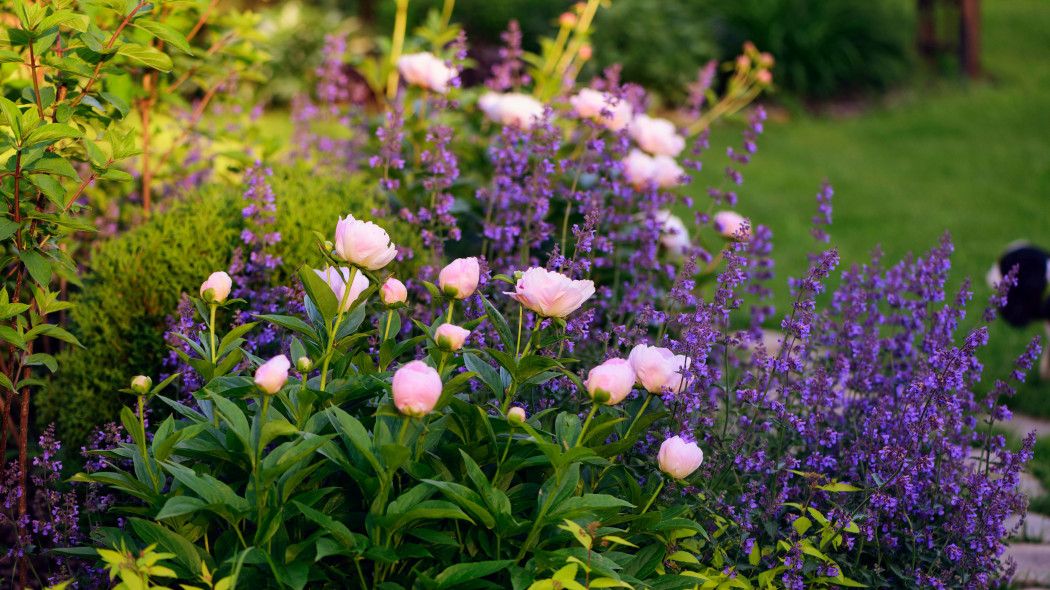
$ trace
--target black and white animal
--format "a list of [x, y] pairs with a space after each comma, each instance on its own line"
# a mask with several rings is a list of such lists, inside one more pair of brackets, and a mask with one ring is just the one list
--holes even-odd
[[1050, 380], [1050, 356], [1047, 351], [1050, 347], [1050, 253], [1026, 242], [1016, 242], [1009, 245], [987, 274], [986, 279], [989, 286], [994, 288], [1012, 268], [1017, 267], [1017, 284], [1009, 289], [1006, 303], [1000, 310], [1001, 317], [1010, 324], [1016, 327], [1023, 327], [1033, 322], [1043, 322], [1048, 337], [1043, 341], [1044, 349], [1040, 361], [1039, 373], [1041, 378]]

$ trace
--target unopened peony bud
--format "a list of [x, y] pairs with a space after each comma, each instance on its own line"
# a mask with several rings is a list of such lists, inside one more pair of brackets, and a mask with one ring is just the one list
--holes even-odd
[[733, 211], [720, 211], [715, 214], [712, 219], [712, 227], [723, 237], [727, 239], [740, 239], [743, 241], [748, 241], [750, 234], [750, 230], [744, 217]]
[[687, 443], [678, 435], [664, 441], [661, 445], [657, 458], [660, 469], [676, 479], [682, 479], [693, 473], [703, 462], [703, 452], [695, 442]]
[[396, 371], [392, 380], [392, 392], [394, 404], [403, 414], [420, 418], [433, 410], [441, 396], [443, 386], [440, 376], [436, 370], [420, 360], [414, 360], [406, 364]]
[[593, 49], [591, 45], [582, 45], [578, 51], [578, 54], [581, 59], [585, 61], [590, 59], [593, 55]]
[[572, 28], [576, 26], [578, 19], [576, 15], [570, 12], [565, 12], [560, 15], [559, 20], [559, 26], [566, 28]]
[[213, 303], [221, 303], [226, 300], [232, 287], [232, 281], [228, 274], [220, 271], [211, 274], [205, 282], [201, 284], [200, 291], [201, 296], [206, 302]]
[[152, 381], [148, 376], [138, 375], [131, 380], [131, 389], [136, 393], [140, 395], [144, 395], [148, 393], [152, 386]]
[[440, 348], [447, 352], [459, 351], [464, 345], [467, 337], [470, 335], [470, 331], [456, 325], [445, 323], [438, 327], [435, 333], [435, 340]]
[[636, 381], [636, 376], [631, 364], [627, 359], [613, 358], [596, 367], [592, 368], [585, 383], [589, 396], [597, 403], [612, 405], [620, 403], [631, 391]]
[[403, 283], [391, 276], [383, 285], [380, 289], [380, 298], [386, 307], [394, 308], [404, 306], [407, 300], [407, 289]]
[[746, 55], [739, 55], [736, 59], [736, 64], [738, 69], [746, 69], [750, 67], [752, 62], [751, 58]]
[[524, 409], [520, 407], [512, 407], [508, 412], [507, 417], [508, 421], [514, 424], [519, 424], [525, 422], [526, 418], [526, 413]]
[[758, 63], [760, 67], [765, 68], [771, 68], [775, 64], [775, 60], [774, 56], [770, 53], [766, 52], [762, 52], [759, 57]]
[[291, 366], [289, 361], [283, 354], [272, 358], [257, 369], [254, 377], [254, 381], [257, 386], [268, 394], [275, 394], [280, 391], [287, 379], [289, 370]]
[[305, 356], [301, 356], [296, 363], [296, 367], [297, 371], [301, 374], [305, 374], [311, 371], [313, 367], [313, 362], [309, 357]]
[[476, 257], [455, 259], [440, 271], [438, 279], [439, 287], [446, 296], [457, 299], [465, 299], [471, 296], [476, 289], [480, 279], [480, 264]]
[[771, 71], [767, 69], [757, 71], [756, 78], [757, 82], [761, 84], [767, 85], [772, 84], [773, 78]]

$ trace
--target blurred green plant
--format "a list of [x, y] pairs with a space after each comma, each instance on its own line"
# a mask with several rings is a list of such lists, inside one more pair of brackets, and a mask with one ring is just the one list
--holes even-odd
[[775, 78], [777, 85], [786, 90], [806, 97], [825, 98], [856, 91], [881, 91], [904, 79], [911, 65], [911, 23], [901, 3], [895, 0], [741, 0], [737, 2], [711, 5], [717, 12], [716, 25], [724, 50], [735, 48], [749, 40], [777, 59]]

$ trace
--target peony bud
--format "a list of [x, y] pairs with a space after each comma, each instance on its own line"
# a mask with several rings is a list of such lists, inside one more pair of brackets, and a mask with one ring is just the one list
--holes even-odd
[[526, 418], [526, 414], [525, 410], [521, 407], [512, 407], [508, 412], [507, 417], [508, 421], [512, 424], [519, 424], [525, 422]]
[[461, 349], [470, 333], [470, 331], [453, 324], [445, 323], [438, 327], [435, 333], [435, 340], [440, 348], [447, 352], [457, 351]]
[[395, 308], [404, 306], [407, 300], [407, 290], [404, 284], [391, 276], [383, 285], [380, 289], [380, 298], [384, 305], [390, 308]]
[[739, 55], [736, 59], [736, 65], [738, 69], [745, 69], [750, 67], [752, 62], [750, 57], [746, 55]]
[[691, 243], [688, 231], [683, 221], [678, 217], [672, 214], [667, 210], [660, 210], [657, 214], [657, 218], [661, 223], [661, 229], [660, 244], [670, 253], [675, 256], [682, 256], [688, 251], [692, 244]]
[[655, 394], [667, 391], [677, 392], [681, 387], [685, 376], [680, 372], [689, 367], [690, 359], [682, 355], [675, 355], [670, 349], [639, 344], [629, 353], [629, 360], [637, 378], [637, 382], [649, 392]]
[[361, 295], [369, 287], [369, 279], [361, 272], [355, 272], [349, 294], [345, 294], [345, 287], [350, 278], [350, 269], [343, 267], [336, 268], [330, 267], [323, 272], [314, 268], [314, 272], [324, 280], [332, 290], [340, 306], [339, 311], [344, 312], [348, 311]]
[[756, 78], [757, 82], [761, 84], [768, 85], [773, 83], [773, 77], [771, 71], [767, 69], [757, 71]]
[[440, 271], [438, 281], [441, 290], [446, 296], [457, 299], [465, 299], [471, 296], [476, 289], [480, 279], [480, 266], [477, 257], [455, 259]]
[[131, 389], [136, 393], [140, 395], [144, 395], [148, 393], [152, 386], [152, 381], [149, 377], [142, 375], [138, 375], [131, 380]]
[[297, 358], [296, 367], [297, 371], [301, 374], [305, 374], [311, 371], [313, 367], [313, 362], [309, 357], [305, 356], [301, 356], [298, 360]]
[[440, 376], [436, 370], [418, 359], [408, 363], [397, 370], [392, 378], [393, 401], [398, 410], [404, 414], [420, 418], [433, 410], [441, 396], [443, 386]]
[[657, 458], [660, 469], [676, 479], [682, 479], [693, 473], [703, 463], [703, 452], [695, 442], [686, 443], [680, 436], [675, 436], [664, 441], [661, 445]]
[[759, 57], [758, 63], [760, 67], [768, 69], [775, 65], [775, 60], [774, 56], [770, 53], [766, 52], [762, 52]]
[[289, 371], [291, 367], [289, 360], [282, 354], [272, 358], [257, 369], [255, 373], [254, 380], [255, 384], [264, 391], [269, 394], [275, 394], [279, 392], [287, 380]]
[[[589, 396], [597, 403], [603, 403], [609, 405], [619, 404], [631, 391], [636, 381], [636, 376], [631, 364], [627, 359], [613, 358], [596, 367], [592, 368], [585, 383]], [[605, 396], [598, 396], [603, 392]]]
[[581, 59], [585, 61], [590, 59], [593, 55], [593, 49], [591, 45], [583, 45], [578, 49], [578, 54]]
[[507, 293], [527, 308], [545, 317], [564, 318], [578, 308], [595, 293], [593, 280], [573, 280], [563, 274], [536, 267], [525, 271], [516, 284], [516, 291]]
[[723, 237], [727, 239], [739, 239], [743, 241], [748, 241], [750, 237], [750, 230], [747, 222], [744, 217], [733, 211], [721, 211], [714, 214], [712, 221], [712, 227]]
[[576, 26], [578, 19], [576, 15], [570, 12], [565, 12], [560, 15], [559, 20], [559, 26], [566, 28], [571, 28]]
[[220, 271], [211, 274], [205, 282], [201, 284], [200, 291], [201, 296], [206, 302], [213, 303], [221, 303], [225, 301], [229, 295], [232, 287], [232, 281], [228, 274]]
[[372, 222], [365, 222], [348, 215], [345, 219], [340, 217], [335, 234], [335, 250], [338, 256], [350, 263], [369, 270], [377, 270], [383, 267], [395, 258], [397, 254], [397, 249], [390, 241], [388, 233], [382, 228]]

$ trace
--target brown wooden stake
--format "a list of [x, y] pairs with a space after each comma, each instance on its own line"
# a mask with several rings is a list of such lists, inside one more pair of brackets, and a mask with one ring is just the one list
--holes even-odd
[[975, 80], [981, 76], [980, 53], [980, 0], [960, 0], [959, 58], [961, 66], [969, 78]]

